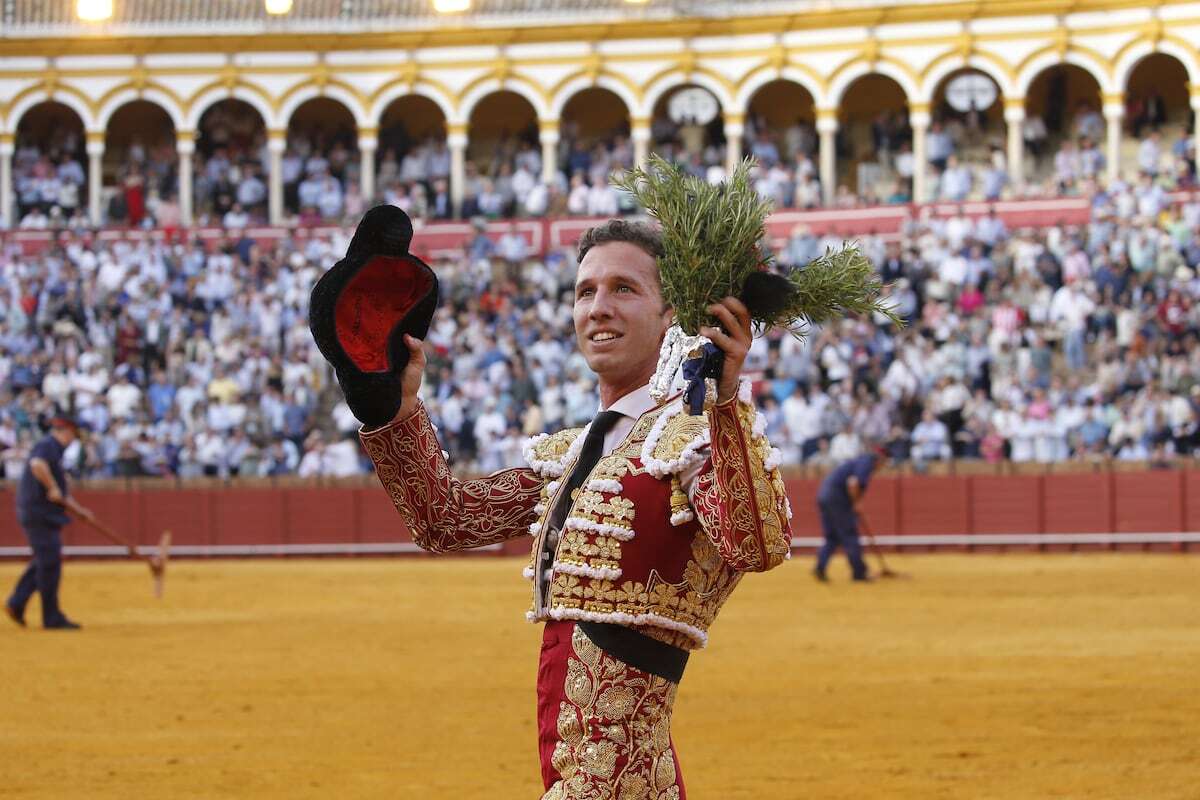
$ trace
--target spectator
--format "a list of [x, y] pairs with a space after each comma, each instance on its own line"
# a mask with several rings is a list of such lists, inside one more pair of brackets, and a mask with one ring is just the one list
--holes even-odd
[[950, 438], [949, 432], [945, 424], [939, 421], [932, 410], [927, 410], [923, 413], [920, 424], [913, 428], [911, 437], [912, 445], [912, 456], [914, 460], [922, 462], [949, 459], [951, 455]]

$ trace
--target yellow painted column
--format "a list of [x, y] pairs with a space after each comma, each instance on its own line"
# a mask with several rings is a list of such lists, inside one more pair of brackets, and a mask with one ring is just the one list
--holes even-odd
[[287, 129], [273, 129], [268, 131], [269, 166], [268, 171], [268, 220], [271, 225], [282, 225], [284, 211], [283, 204], [282, 155], [286, 148]]
[[13, 134], [0, 134], [0, 229], [13, 228], [16, 224], [14, 216], [12, 161], [15, 150]]
[[928, 174], [927, 135], [931, 120], [928, 103], [909, 103], [909, 123], [912, 130], [913, 142], [913, 176], [912, 197], [913, 203], [925, 203], [930, 201], [928, 189]]
[[1190, 100], [1191, 108], [1194, 114], [1194, 127], [1192, 133], [1193, 156], [1200, 167], [1200, 83], [1193, 83], [1190, 87], [1191, 95]]
[[727, 113], [725, 117], [724, 132], [726, 139], [726, 174], [731, 174], [742, 161], [744, 150], [744, 114]]
[[105, 131], [88, 131], [86, 135], [86, 149], [89, 161], [88, 170], [88, 213], [92, 226], [99, 227], [102, 223], [102, 160], [105, 149]]
[[193, 159], [195, 147], [194, 131], [182, 130], [176, 132], [176, 147], [178, 159], [178, 200], [180, 211], [181, 224], [186, 228], [193, 224], [194, 211], [193, 182]]
[[634, 149], [634, 164], [638, 167], [643, 167], [648, 159], [651, 136], [651, 126], [649, 118], [632, 118], [631, 123], [631, 138]]
[[1122, 126], [1124, 115], [1124, 93], [1106, 93], [1103, 97], [1103, 115], [1105, 119], [1107, 128], [1106, 149], [1107, 172], [1106, 177], [1109, 184], [1115, 183], [1119, 179], [1121, 172], [1120, 156], [1121, 152]]
[[365, 206], [369, 208], [375, 205], [376, 154], [378, 145], [378, 127], [359, 127], [358, 132], [358, 146], [360, 157], [360, 190]]
[[453, 123], [448, 125], [447, 145], [451, 156], [450, 190], [454, 216], [458, 217], [461, 211], [464, 193], [465, 173], [465, 158], [468, 141], [467, 123]]
[[558, 144], [560, 140], [559, 120], [541, 120], [539, 137], [542, 148], [542, 171], [541, 180], [548, 185], [553, 184], [558, 170]]
[[816, 125], [819, 136], [819, 177], [824, 205], [829, 206], [833, 204], [836, 193], [837, 174], [836, 169], [836, 135], [839, 125], [836, 108], [818, 108]]
[[1026, 114], [1024, 97], [1016, 98], [1005, 98], [1004, 117], [1006, 125], [1007, 162], [1010, 181], [1013, 191], [1019, 194], [1024, 188], [1025, 182], [1023, 126]]

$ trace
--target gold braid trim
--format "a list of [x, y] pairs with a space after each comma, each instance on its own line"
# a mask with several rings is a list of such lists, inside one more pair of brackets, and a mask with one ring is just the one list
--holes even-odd
[[377, 475], [399, 513], [411, 530], [414, 542], [424, 549], [436, 552], [461, 550], [498, 543], [529, 533], [529, 524], [535, 520], [534, 507], [543, 488], [543, 481], [531, 469], [509, 469], [478, 480], [460, 481], [454, 477], [444, 457], [435, 432], [423, 405], [409, 417], [372, 431], [360, 431], [360, 440], [375, 465]]
[[778, 470], [768, 470], [765, 465], [771, 447], [765, 436], [754, 437], [753, 422], [756, 413], [753, 406], [734, 397], [724, 403], [713, 405], [707, 412], [711, 434], [711, 467], [700, 474], [693, 500], [698, 520], [723, 560], [739, 572], [756, 572], [769, 570], [780, 564], [788, 554], [791, 536], [786, 514], [786, 495]]
[[671, 742], [671, 721], [678, 685], [628, 666], [596, 647], [577, 626], [572, 633], [572, 656], [568, 657], [566, 682], [557, 720], [558, 739], [552, 757], [552, 765], [561, 777], [544, 795], [542, 800], [679, 800], [681, 795], [679, 770]]

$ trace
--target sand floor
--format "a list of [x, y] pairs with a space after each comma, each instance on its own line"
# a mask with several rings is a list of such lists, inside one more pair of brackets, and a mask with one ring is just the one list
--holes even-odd
[[[0, 798], [512, 798], [536, 800], [541, 794], [534, 743], [534, 682], [539, 628], [523, 621], [528, 589], [515, 559], [173, 561], [164, 600], [153, 600], [145, 568], [123, 563], [67, 563], [63, 592], [64, 608], [86, 626], [80, 634], [19, 629], [0, 617]], [[894, 565], [914, 577], [864, 586], [847, 583], [842, 563], [828, 587], [811, 581], [807, 558], [744, 580], [713, 628], [711, 646], [693, 656], [679, 695], [674, 733], [691, 800], [738, 798], [1079, 798], [1083, 800], [1194, 800], [1200, 797], [1200, 560], [1194, 556], [1140, 554], [976, 555], [896, 556]], [[0, 563], [0, 583], [6, 592], [21, 567]]]

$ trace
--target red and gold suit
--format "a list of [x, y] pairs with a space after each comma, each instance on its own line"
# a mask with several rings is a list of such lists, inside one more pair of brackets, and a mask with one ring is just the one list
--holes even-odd
[[502, 471], [478, 480], [460, 481], [453, 476], [423, 406], [409, 417], [360, 435], [382, 483], [421, 547], [439, 553], [487, 545], [533, 533], [533, 558], [524, 573], [534, 583], [529, 620], [545, 624], [538, 678], [540, 756], [546, 791], [543, 799], [678, 800], [686, 796], [669, 730], [677, 683], [627, 665], [593, 643], [578, 624], [614, 623], [686, 652], [703, 647], [718, 611], [744, 573], [769, 570], [789, 556], [790, 512], [778, 466], [779, 457], [763, 434], [764, 420], [757, 415], [744, 380], [737, 397], [709, 407], [703, 415], [689, 416], [678, 397], [640, 413], [623, 439], [601, 457], [572, 499], [561, 531], [551, 531], [550, 518], [585, 439], [587, 427], [534, 437], [524, 448], [528, 467]]

